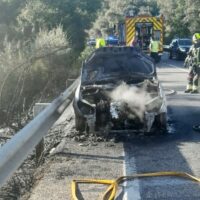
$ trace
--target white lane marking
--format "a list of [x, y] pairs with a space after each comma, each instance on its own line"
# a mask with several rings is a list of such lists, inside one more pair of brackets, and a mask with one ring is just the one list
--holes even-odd
[[[139, 185], [139, 181], [140, 180], [136, 179], [133, 181], [128, 181], [124, 183], [125, 188], [123, 200], [133, 200], [131, 199], [137, 200], [141, 200], [140, 189]], [[131, 158], [125, 148], [125, 143], [124, 146], [124, 150], [123, 154], [124, 158], [123, 171], [124, 176], [133, 175], [133, 174], [137, 174], [135, 162], [135, 158], [132, 156]]]
[[188, 70], [181, 68], [178, 67], [172, 64], [169, 64], [169, 66], [173, 67], [185, 72], [188, 72]]
[[170, 177], [172, 178], [163, 177], [157, 178], [159, 177], [152, 177], [152, 180], [148, 179], [148, 181], [147, 181], [143, 179], [141, 185], [142, 183], [143, 187], [147, 187], [164, 186], [180, 186], [187, 185], [187, 186], [191, 185], [196, 184], [196, 183], [189, 180], [182, 179], [182, 180], [178, 177]]

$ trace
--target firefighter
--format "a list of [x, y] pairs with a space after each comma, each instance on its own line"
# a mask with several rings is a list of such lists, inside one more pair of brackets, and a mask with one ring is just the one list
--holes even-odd
[[153, 58], [156, 63], [158, 63], [160, 59], [159, 54], [160, 44], [161, 46], [160, 41], [156, 40], [152, 37], [151, 41], [150, 42], [149, 48], [150, 52], [150, 56]]
[[200, 75], [200, 33], [195, 33], [192, 38], [193, 44], [190, 49], [187, 55], [191, 57], [191, 63], [189, 67], [188, 78], [188, 83], [186, 88], [185, 93], [198, 93], [198, 83]]
[[189, 68], [192, 64], [192, 56], [188, 54], [186, 58], [185, 59], [184, 64], [184, 68]]
[[106, 42], [104, 38], [103, 38], [101, 34], [100, 33], [98, 38], [96, 38], [96, 49], [103, 47], [107, 46], [106, 45]]

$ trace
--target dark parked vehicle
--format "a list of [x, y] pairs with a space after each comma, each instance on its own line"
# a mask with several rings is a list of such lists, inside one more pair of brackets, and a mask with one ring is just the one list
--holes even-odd
[[169, 58], [172, 59], [173, 59], [173, 58], [178, 60], [185, 59], [185, 57], [186, 57], [189, 50], [192, 44], [192, 40], [187, 38], [179, 38], [177, 39], [173, 39], [169, 46]]
[[90, 38], [89, 40], [88, 38], [87, 45], [91, 46], [95, 46], [96, 44], [96, 39], [94, 38]]
[[157, 78], [155, 65], [151, 58], [133, 47], [105, 47], [95, 50], [89, 58], [83, 63], [81, 74], [81, 81], [75, 93], [73, 105], [75, 113], [75, 126], [78, 131], [101, 132], [114, 132], [123, 130], [127, 130], [145, 132], [150, 132], [153, 127], [166, 128], [166, 107], [164, 94], [161, 86]]

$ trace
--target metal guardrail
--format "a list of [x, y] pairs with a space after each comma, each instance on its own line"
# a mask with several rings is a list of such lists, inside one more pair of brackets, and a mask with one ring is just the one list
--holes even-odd
[[27, 158], [28, 154], [32, 152], [34, 148], [41, 140], [47, 133], [50, 128], [54, 123], [58, 119], [65, 109], [70, 103], [72, 99], [71, 99], [80, 80], [78, 77], [68, 89], [57, 98], [48, 106], [34, 119], [32, 121], [16, 134], [5, 144], [0, 148], [0, 187], [2, 187], [6, 182], [9, 178], [17, 169], [23, 162]]

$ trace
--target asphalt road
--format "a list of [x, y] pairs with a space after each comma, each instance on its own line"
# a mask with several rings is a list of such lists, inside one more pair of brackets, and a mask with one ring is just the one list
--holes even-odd
[[[200, 113], [199, 94], [184, 94], [184, 90], [187, 82], [187, 70], [182, 68], [183, 62], [166, 60], [158, 65], [158, 76], [167, 94], [174, 90], [176, 94], [167, 95], [168, 115], [168, 128], [169, 132], [165, 134], [159, 134], [148, 136], [139, 136], [131, 138], [123, 138], [117, 143], [112, 141], [106, 142], [93, 143], [87, 139], [81, 142], [77, 142], [73, 136], [74, 132], [74, 121], [72, 108], [69, 108], [62, 117], [63, 119], [68, 118], [68, 122], [65, 128], [66, 137], [61, 144], [57, 147], [52, 155], [48, 158], [35, 186], [31, 192], [29, 200], [36, 200], [57, 199], [62, 200], [71, 198], [70, 184], [72, 179], [86, 178], [113, 179], [123, 175], [131, 175], [137, 173], [165, 171], [180, 171], [189, 173], [194, 175], [200, 177], [200, 133], [193, 132], [192, 126], [200, 122]], [[148, 200], [187, 200], [200, 199], [200, 186], [196, 183], [183, 179], [161, 177], [163, 178], [150, 178], [135, 180], [126, 184], [123, 191], [117, 200], [137, 200], [141, 199]], [[105, 188], [94, 186], [81, 187], [85, 199], [92, 199], [96, 200]]]
[[[130, 175], [134, 172], [139, 173], [165, 171], [177, 171], [186, 172], [194, 175], [200, 177], [200, 133], [197, 133], [192, 130], [192, 125], [200, 123], [200, 104], [199, 102], [200, 94], [185, 94], [184, 92], [187, 80], [187, 70], [182, 68], [182, 62], [178, 61], [169, 61], [168, 59], [167, 63], [163, 63], [158, 66], [158, 76], [167, 93], [171, 90], [177, 92], [173, 95], [167, 95], [169, 133], [163, 135], [159, 135], [148, 137], [138, 138], [124, 144], [127, 163], [126, 162], [127, 170], [127, 175]], [[152, 178], [136, 180], [135, 184], [131, 183], [127, 184], [130, 186], [135, 185], [135, 189], [128, 189], [128, 199], [141, 199], [148, 200], [153, 199], [157, 200], [162, 199], [170, 200], [171, 199], [189, 200], [200, 199], [200, 186], [196, 183], [186, 180], [174, 178], [167, 178], [163, 177], [161, 178]], [[134, 198], [132, 196], [136, 194]]]

